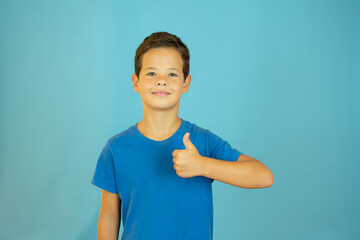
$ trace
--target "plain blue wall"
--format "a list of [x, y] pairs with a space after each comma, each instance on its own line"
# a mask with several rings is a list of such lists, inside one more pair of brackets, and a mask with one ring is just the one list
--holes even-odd
[[234, 148], [261, 161], [274, 172], [274, 185], [266, 189], [242, 189], [216, 181], [213, 185], [214, 197], [214, 240], [356, 239], [360, 234], [360, 153], [360, 83], [360, 6], [359, 1], [130, 1], [9, 1], [0, 1], [0, 184], [0, 239], [46, 240], [51, 239], [96, 239], [96, 232], [101, 190], [91, 185], [97, 159], [108, 138], [142, 120], [143, 112], [140, 96], [132, 89], [131, 78], [135, 50], [145, 37], [156, 31], [168, 31], [181, 37], [190, 49], [192, 82], [188, 93], [181, 100], [179, 116], [210, 130], [229, 142]]

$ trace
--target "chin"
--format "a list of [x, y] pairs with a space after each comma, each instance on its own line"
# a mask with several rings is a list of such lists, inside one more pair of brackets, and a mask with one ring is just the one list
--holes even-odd
[[158, 111], [165, 111], [173, 109], [177, 107], [176, 103], [175, 105], [156, 104], [158, 105], [152, 105], [151, 108]]

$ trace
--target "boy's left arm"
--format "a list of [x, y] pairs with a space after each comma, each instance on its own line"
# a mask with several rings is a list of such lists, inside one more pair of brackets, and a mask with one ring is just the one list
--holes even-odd
[[266, 188], [272, 186], [273, 182], [273, 175], [270, 169], [269, 169], [262, 163], [258, 160], [244, 154], [241, 154], [237, 161], [233, 162], [221, 160], [200, 156], [202, 158], [204, 169], [202, 175], [203, 176], [216, 180], [239, 187], [251, 189], [256, 188]]
[[242, 153], [236, 162], [220, 160], [206, 157], [200, 155], [195, 147], [191, 142], [188, 133], [184, 135], [184, 139], [183, 139], [186, 150], [175, 150], [173, 153], [173, 157], [174, 167], [178, 175], [183, 178], [197, 176], [203, 176], [229, 184], [238, 187], [251, 189], [258, 188], [266, 188], [272, 186], [273, 182], [273, 175], [270, 169], [269, 169], [262, 163], [258, 160]]

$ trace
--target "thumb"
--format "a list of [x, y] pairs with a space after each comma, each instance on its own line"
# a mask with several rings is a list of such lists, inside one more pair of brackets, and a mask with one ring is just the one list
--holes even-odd
[[183, 142], [185, 146], [186, 149], [190, 150], [195, 148], [195, 147], [192, 143], [189, 138], [190, 133], [187, 132], [184, 136], [183, 138]]

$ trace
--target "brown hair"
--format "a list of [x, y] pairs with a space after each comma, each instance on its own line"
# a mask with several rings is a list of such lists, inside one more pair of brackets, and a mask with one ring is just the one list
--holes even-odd
[[135, 73], [138, 78], [139, 74], [142, 67], [142, 59], [144, 54], [149, 50], [155, 48], [164, 47], [168, 47], [173, 48], [179, 52], [182, 58], [183, 62], [183, 67], [184, 81], [189, 73], [189, 66], [190, 54], [188, 49], [186, 45], [182, 42], [180, 38], [175, 35], [165, 32], [156, 32], [147, 37], [146, 37], [136, 50], [135, 61]]

